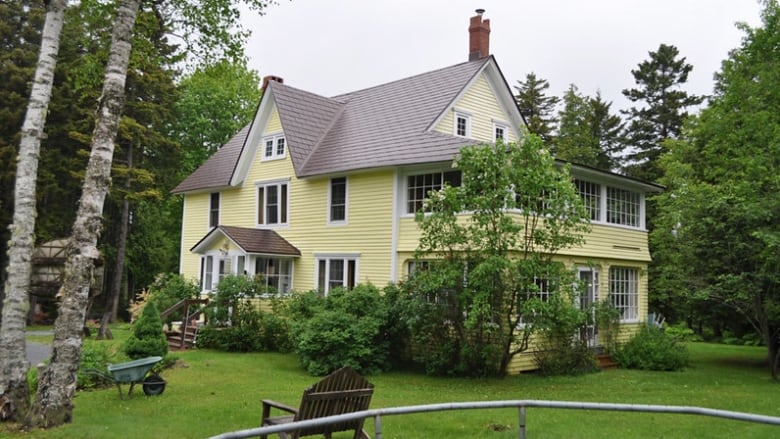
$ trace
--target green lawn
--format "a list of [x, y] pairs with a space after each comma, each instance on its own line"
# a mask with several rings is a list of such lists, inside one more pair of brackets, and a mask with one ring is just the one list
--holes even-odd
[[[196, 350], [178, 354], [182, 365], [162, 372], [169, 385], [162, 396], [145, 397], [139, 388], [131, 400], [119, 400], [115, 388], [80, 393], [75, 397], [74, 423], [48, 431], [16, 433], [0, 430], [13, 438], [200, 438], [228, 431], [257, 427], [260, 419], [260, 398], [270, 398], [296, 406], [302, 390], [318, 379], [308, 375], [300, 368], [294, 355], [270, 354], [230, 354]], [[531, 374], [498, 379], [457, 379], [435, 378], [410, 373], [394, 372], [370, 377], [376, 388], [371, 408], [450, 402], [533, 399], [696, 406], [780, 416], [780, 387], [771, 381], [764, 363], [765, 349], [697, 343], [689, 345], [694, 365], [685, 372], [668, 373], [612, 370], [580, 377], [545, 378]], [[691, 415], [602, 412], [531, 408], [527, 412], [527, 433], [530, 438], [660, 437], [667, 438], [757, 438], [780, 437], [780, 427]], [[383, 417], [383, 438], [517, 438], [517, 409], [495, 409]], [[497, 426], [509, 426], [505, 431], [495, 431]], [[367, 430], [373, 434], [373, 425], [369, 420]], [[346, 433], [336, 438], [352, 437]]]

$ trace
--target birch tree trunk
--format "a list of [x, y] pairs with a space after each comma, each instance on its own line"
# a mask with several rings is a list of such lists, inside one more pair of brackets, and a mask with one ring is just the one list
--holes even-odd
[[57, 426], [72, 420], [73, 398], [76, 388], [76, 381], [90, 286], [95, 261], [99, 256], [97, 242], [102, 226], [102, 210], [111, 180], [110, 176], [117, 131], [124, 103], [124, 91], [131, 48], [132, 33], [141, 0], [120, 0], [113, 30], [112, 41], [92, 140], [91, 153], [86, 172], [76, 218], [73, 226], [70, 246], [67, 258], [58, 315], [56, 320], [51, 363], [42, 369], [39, 376], [37, 393], [28, 424], [46, 428]]
[[44, 136], [44, 129], [52, 88], [67, 0], [51, 0], [48, 4], [38, 61], [26, 114], [22, 129], [15, 181], [13, 222], [11, 226], [11, 241], [8, 251], [8, 262], [4, 304], [2, 308], [2, 325], [0, 329], [0, 396], [11, 403], [11, 419], [19, 421], [30, 408], [30, 393], [26, 377], [29, 365], [26, 359], [25, 334], [32, 266], [31, 261], [34, 245], [37, 176], [41, 141]]

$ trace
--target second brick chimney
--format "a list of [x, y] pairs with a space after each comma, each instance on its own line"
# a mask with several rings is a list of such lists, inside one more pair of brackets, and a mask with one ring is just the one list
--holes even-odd
[[477, 60], [489, 56], [489, 47], [490, 19], [484, 20], [482, 18], [485, 11], [484, 9], [476, 9], [476, 16], [471, 17], [469, 28], [469, 61]]

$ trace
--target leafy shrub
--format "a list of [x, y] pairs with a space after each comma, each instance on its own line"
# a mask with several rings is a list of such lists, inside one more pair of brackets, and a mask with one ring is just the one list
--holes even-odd
[[79, 367], [77, 375], [77, 389], [82, 390], [109, 386], [111, 382], [93, 373], [88, 372], [89, 369], [95, 369], [108, 375], [107, 364], [114, 362], [115, 354], [109, 350], [108, 346], [104, 343], [84, 343], [81, 350]]
[[[158, 275], [154, 282], [145, 289], [130, 308], [131, 315], [134, 322], [138, 318], [148, 302], [152, 302], [156, 305], [157, 310], [161, 312], [166, 310], [181, 300], [198, 298], [200, 294], [200, 288], [198, 284], [195, 280], [187, 280], [181, 274], [167, 273], [163, 273]], [[180, 319], [180, 316], [170, 316], [166, 319], [166, 323]]]
[[285, 352], [290, 350], [285, 320], [275, 315], [258, 310], [249, 300], [236, 303], [232, 311], [231, 326], [224, 326], [208, 325], [199, 332], [197, 346], [231, 352], [267, 352], [272, 351]]
[[290, 333], [294, 351], [298, 354], [303, 365], [312, 375], [325, 375], [345, 365], [349, 365], [360, 373], [369, 374], [388, 369], [390, 364], [390, 342], [387, 330], [389, 326], [389, 307], [377, 288], [370, 285], [360, 285], [349, 291], [340, 288], [330, 291], [329, 296], [319, 296], [318, 292], [314, 291], [294, 295], [287, 307], [287, 314], [290, 319]]
[[688, 365], [688, 353], [684, 346], [678, 343], [675, 338], [667, 334], [661, 329], [655, 326], [643, 325], [637, 333], [627, 343], [616, 350], [613, 357], [623, 368], [662, 371], [674, 371], [681, 370]]
[[577, 308], [569, 299], [561, 294], [553, 294], [544, 302], [535, 299], [529, 301], [538, 314], [534, 317], [533, 322], [538, 338], [538, 347], [534, 354], [534, 360], [540, 373], [544, 375], [575, 375], [592, 372], [597, 370], [594, 357], [588, 346], [587, 341], [580, 334], [587, 334], [586, 328], [588, 324], [593, 324], [589, 320], [590, 311]]
[[702, 337], [698, 335], [684, 323], [676, 325], [672, 325], [664, 327], [664, 332], [678, 341], [692, 342], [695, 341], [702, 341]]
[[133, 333], [124, 344], [124, 351], [126, 355], [132, 359], [137, 359], [152, 356], [157, 356], [164, 357], [168, 351], [168, 345], [166, 337], [162, 329], [162, 323], [157, 308], [153, 301], [146, 304], [140, 318], [133, 324]]

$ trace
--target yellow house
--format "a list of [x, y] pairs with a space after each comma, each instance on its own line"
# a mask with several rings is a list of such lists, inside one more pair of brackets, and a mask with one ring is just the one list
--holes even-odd
[[[457, 183], [460, 174], [451, 167], [454, 156], [465, 146], [502, 139], [508, 142], [517, 141], [523, 134], [524, 121], [494, 57], [488, 54], [489, 21], [479, 15], [471, 18], [469, 61], [335, 97], [325, 97], [286, 85], [277, 77], [264, 77], [264, 92], [254, 120], [173, 190], [184, 198], [180, 269], [183, 276], [199, 279], [204, 292], [213, 289], [224, 274], [259, 274], [280, 292], [317, 289], [326, 294], [333, 287], [370, 283], [380, 286], [406, 278], [420, 234], [413, 217], [429, 190], [441, 189], [443, 182]], [[562, 252], [560, 256], [589, 284], [588, 301], [609, 296], [627, 323], [640, 323], [647, 315], [647, 265], [650, 260], [645, 223], [645, 195], [660, 190], [658, 185], [575, 164], [571, 167], [576, 186], [589, 209], [593, 228], [582, 247]], [[520, 361], [513, 371], [531, 367]]]

